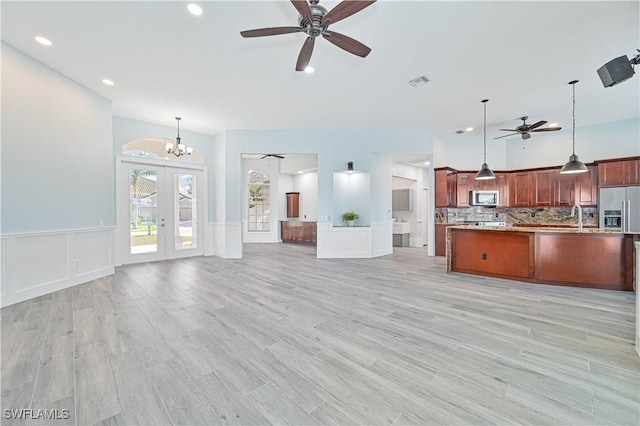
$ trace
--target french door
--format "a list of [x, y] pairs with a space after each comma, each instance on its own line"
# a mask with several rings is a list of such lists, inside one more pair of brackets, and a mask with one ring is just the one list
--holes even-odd
[[118, 207], [120, 260], [123, 264], [203, 255], [205, 214], [205, 181], [203, 169], [186, 168], [181, 165], [173, 166], [121, 160], [118, 169]]

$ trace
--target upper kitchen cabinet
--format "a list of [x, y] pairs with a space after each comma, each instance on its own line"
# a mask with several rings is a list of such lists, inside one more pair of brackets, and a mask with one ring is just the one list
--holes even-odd
[[609, 160], [602, 162], [598, 162], [599, 186], [604, 187], [621, 186], [640, 185], [640, 158], [638, 157], [623, 159]]
[[509, 206], [514, 207], [530, 207], [533, 203], [533, 193], [532, 172], [528, 171], [522, 172], [514, 172], [510, 173], [509, 192], [509, 200], [510, 198]]
[[470, 201], [469, 192], [474, 190], [475, 180], [475, 173], [458, 172], [456, 178], [456, 184], [457, 188], [456, 203], [457, 207], [467, 207], [470, 205]]
[[555, 207], [572, 206], [575, 204], [582, 206], [597, 206], [597, 180], [598, 172], [596, 166], [588, 166], [588, 172], [576, 174], [561, 174], [557, 168], [532, 171], [532, 182], [533, 182], [531, 198], [532, 202], [531, 207]]
[[441, 168], [439, 169], [435, 169], [435, 187], [436, 191], [435, 196], [435, 208], [446, 207], [457, 207], [457, 173], [453, 170], [449, 168]]

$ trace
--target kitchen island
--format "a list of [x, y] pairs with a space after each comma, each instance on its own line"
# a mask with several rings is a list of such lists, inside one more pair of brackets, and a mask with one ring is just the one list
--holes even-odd
[[459, 272], [538, 283], [630, 291], [634, 289], [634, 241], [640, 241], [639, 234], [606, 231], [598, 228], [585, 230], [581, 232], [573, 228], [540, 228], [453, 226], [447, 229], [447, 271]]

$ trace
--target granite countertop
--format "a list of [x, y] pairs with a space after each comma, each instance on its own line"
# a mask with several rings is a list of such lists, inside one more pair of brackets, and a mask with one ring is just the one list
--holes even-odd
[[509, 226], [500, 227], [467, 225], [454, 225], [449, 228], [460, 229], [470, 229], [480, 231], [493, 231], [516, 232], [548, 233], [571, 233], [594, 234], [623, 234], [640, 235], [640, 232], [625, 232], [614, 230], [610, 230], [598, 228], [583, 228], [583, 232], [579, 232], [577, 227], [569, 227], [563, 228], [535, 227], [525, 226], [527, 227]]

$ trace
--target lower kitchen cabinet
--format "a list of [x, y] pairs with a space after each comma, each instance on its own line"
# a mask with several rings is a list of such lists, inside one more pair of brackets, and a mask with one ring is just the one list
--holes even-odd
[[283, 242], [290, 243], [294, 243], [310, 245], [317, 245], [317, 226], [316, 222], [294, 221], [281, 221], [281, 238]]

